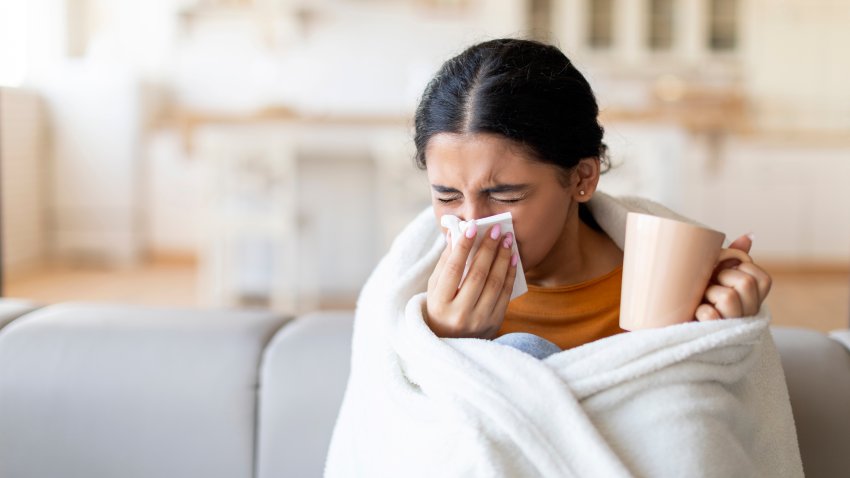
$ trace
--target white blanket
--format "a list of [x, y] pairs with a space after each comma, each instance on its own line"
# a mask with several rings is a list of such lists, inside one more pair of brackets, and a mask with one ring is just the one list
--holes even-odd
[[[333, 436], [325, 471], [327, 477], [668, 477], [799, 477], [803, 474], [786, 385], [777, 352], [768, 331], [769, 316], [764, 308], [757, 317], [688, 324], [616, 335], [553, 355], [542, 361], [508, 346], [481, 339], [440, 339], [433, 334], [423, 320], [426, 284], [444, 244], [431, 210], [424, 211], [399, 236], [362, 291], [356, 312], [350, 378]], [[626, 213], [631, 210], [669, 216], [673, 213], [653, 203], [635, 199], [616, 199], [597, 192], [589, 206], [600, 225], [622, 248]]]

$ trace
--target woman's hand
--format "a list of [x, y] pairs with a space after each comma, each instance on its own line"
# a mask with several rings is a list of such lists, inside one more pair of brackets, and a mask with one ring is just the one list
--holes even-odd
[[[734, 266], [735, 260], [718, 265], [705, 292], [702, 304], [698, 307], [695, 315], [697, 320], [702, 321], [715, 320], [725, 318], [753, 316], [757, 314], [772, 285], [772, 278], [762, 269], [753, 263], [741, 263]], [[745, 235], [734, 241], [730, 246], [748, 253], [752, 245], [752, 239]]]
[[438, 337], [458, 337], [493, 338], [501, 327], [514, 284], [517, 259], [512, 253], [513, 233], [501, 237], [501, 228], [498, 224], [486, 231], [487, 236], [481, 242], [466, 277], [461, 281], [469, 253], [477, 233], [477, 228], [473, 222], [455, 247], [451, 247], [451, 238], [447, 236], [447, 244], [428, 282], [427, 299], [425, 315], [426, 323]]

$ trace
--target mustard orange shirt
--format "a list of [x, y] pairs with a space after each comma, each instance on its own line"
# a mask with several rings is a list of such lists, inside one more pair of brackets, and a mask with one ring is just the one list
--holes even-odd
[[510, 302], [505, 318], [498, 335], [514, 332], [526, 332], [540, 336], [556, 344], [564, 350], [606, 337], [625, 332], [619, 326], [620, 296], [623, 270], [621, 266], [605, 275], [585, 282], [568, 286], [552, 287], [528, 286], [528, 292]]

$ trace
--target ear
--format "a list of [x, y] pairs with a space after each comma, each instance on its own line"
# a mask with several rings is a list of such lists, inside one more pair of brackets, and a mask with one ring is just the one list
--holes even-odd
[[593, 157], [588, 157], [580, 160], [573, 170], [573, 181], [575, 181], [572, 194], [575, 200], [579, 202], [588, 202], [596, 190], [601, 172], [601, 166], [599, 158]]

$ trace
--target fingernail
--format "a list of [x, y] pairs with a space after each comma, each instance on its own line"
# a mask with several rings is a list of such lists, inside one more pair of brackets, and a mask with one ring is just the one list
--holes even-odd
[[508, 232], [503, 242], [503, 247], [506, 248], [510, 248], [513, 242], [513, 234], [509, 232]]
[[501, 234], [501, 228], [500, 224], [495, 224], [491, 229], [490, 235], [491, 239], [495, 240], [498, 239]]
[[750, 242], [754, 242], [755, 236], [755, 234], [751, 232], [745, 235], [752, 241]]
[[516, 266], [518, 261], [518, 257], [517, 253], [514, 253], [511, 258], [511, 265], [512, 267]]
[[472, 238], [476, 236], [477, 232], [477, 226], [475, 222], [471, 222], [467, 228], [465, 232], [465, 237], [470, 238]]

